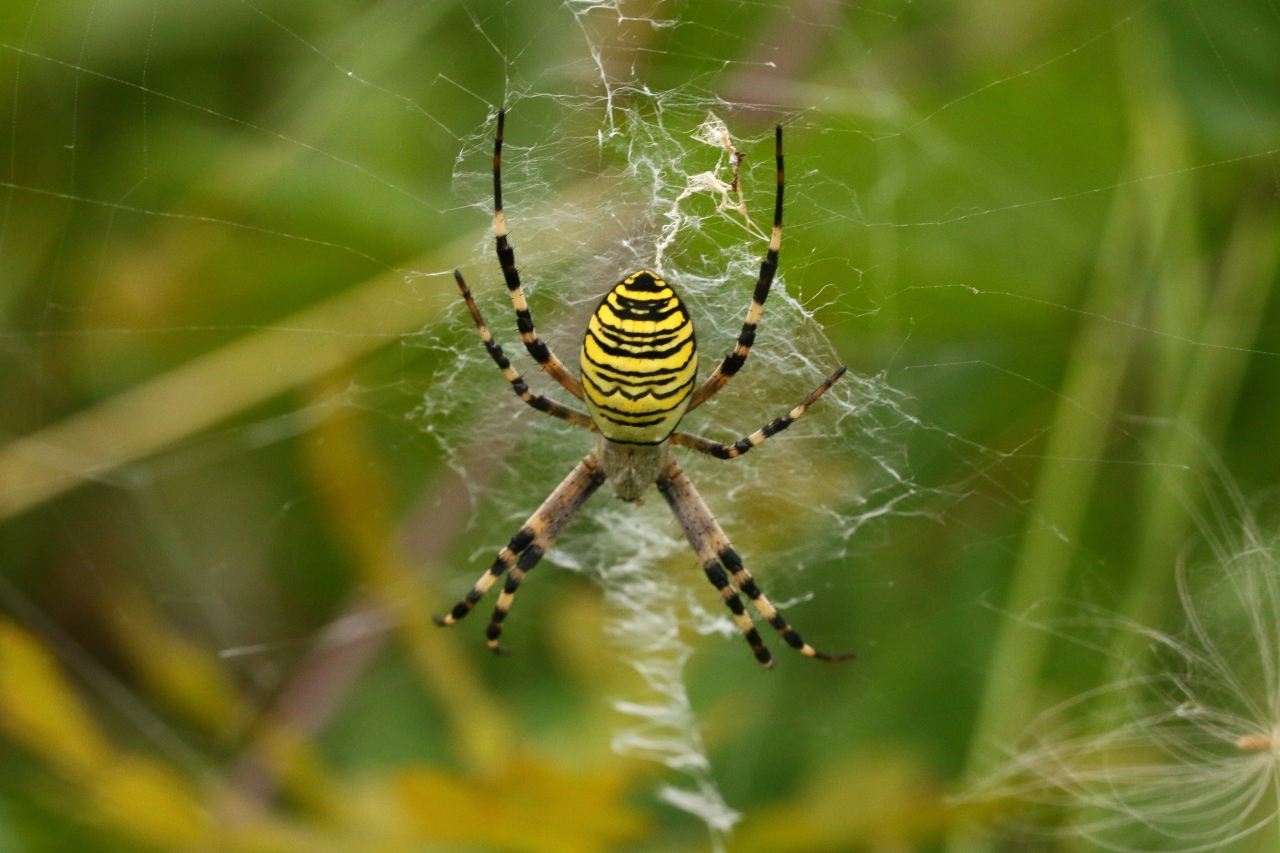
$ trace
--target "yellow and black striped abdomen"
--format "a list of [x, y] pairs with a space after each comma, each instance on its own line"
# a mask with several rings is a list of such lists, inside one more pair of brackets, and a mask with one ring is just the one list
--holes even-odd
[[687, 408], [698, 367], [694, 328], [681, 300], [667, 283], [648, 270], [631, 274], [607, 294], [591, 318], [581, 352], [581, 378], [588, 411], [603, 435], [614, 442], [658, 445], [674, 430]]

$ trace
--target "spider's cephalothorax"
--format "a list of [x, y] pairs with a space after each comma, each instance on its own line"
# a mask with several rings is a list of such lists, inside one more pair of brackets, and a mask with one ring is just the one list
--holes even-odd
[[776, 130], [777, 187], [772, 235], [737, 344], [701, 385], [696, 384], [697, 348], [692, 321], [672, 287], [652, 271], [640, 271], [627, 276], [604, 297], [588, 324], [581, 353], [581, 382], [537, 336], [507, 235], [501, 197], [501, 155], [505, 112], [499, 112], [494, 160], [495, 222], [496, 249], [526, 349], [544, 370], [587, 407], [587, 414], [532, 392], [489, 332], [460, 273], [454, 275], [486, 349], [520, 398], [535, 409], [597, 433], [601, 439], [524, 524], [464, 598], [446, 615], [435, 618], [439, 625], [450, 625], [467, 615], [500, 578], [507, 576], [486, 632], [490, 647], [497, 652], [504, 622], [520, 583], [588, 499], [608, 480], [619, 498], [639, 502], [651, 486], [657, 487], [760, 663], [770, 667], [773, 662], [741, 600], [743, 593], [788, 645], [808, 656], [831, 661], [850, 656], [822, 654], [802, 640], [760, 590], [721, 527], [668, 449], [674, 444], [723, 459], [736, 458], [792, 424], [846, 372], [843, 366], [790, 412], [733, 444], [724, 444], [675, 430], [686, 412], [708, 400], [738, 372], [748, 356], [776, 270], [781, 239], [784, 180], [781, 125]]

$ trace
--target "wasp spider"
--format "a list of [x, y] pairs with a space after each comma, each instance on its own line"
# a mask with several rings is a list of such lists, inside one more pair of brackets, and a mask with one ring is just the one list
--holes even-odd
[[672, 286], [652, 271], [640, 271], [627, 276], [605, 296], [589, 322], [580, 356], [581, 380], [574, 376], [538, 336], [524, 294], [504, 220], [501, 190], [501, 155], [505, 112], [499, 112], [494, 154], [494, 177], [496, 249], [525, 347], [541, 368], [587, 406], [586, 414], [533, 393], [488, 330], [460, 273], [454, 275], [485, 347], [521, 399], [533, 408], [599, 434], [601, 439], [510, 540], [467, 595], [447, 615], [434, 617], [438, 625], [447, 626], [466, 616], [499, 579], [507, 575], [486, 632], [490, 648], [497, 652], [504, 621], [520, 584], [593, 493], [608, 480], [620, 500], [639, 502], [651, 485], [656, 487], [668, 504], [713, 585], [733, 615], [759, 663], [769, 668], [773, 661], [744, 607], [739, 590], [789, 645], [808, 657], [836, 661], [849, 656], [822, 654], [804, 641], [758, 588], [717, 521], [668, 449], [674, 444], [723, 459], [737, 458], [789, 426], [842, 376], [843, 366], [790, 412], [731, 445], [674, 431], [684, 414], [710, 399], [740, 370], [748, 356], [777, 267], [781, 236], [784, 182], [781, 125], [776, 128], [777, 189], [772, 237], [737, 344], [701, 385], [696, 384], [697, 346], [692, 321]]

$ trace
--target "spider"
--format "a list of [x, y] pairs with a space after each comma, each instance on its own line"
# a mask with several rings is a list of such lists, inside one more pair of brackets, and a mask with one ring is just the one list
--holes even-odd
[[653, 485], [665, 499], [711, 582], [732, 614], [759, 664], [771, 668], [773, 661], [741, 600], [740, 591], [789, 646], [812, 658], [833, 661], [853, 656], [823, 654], [802, 640], [761, 591], [706, 504], [670, 452], [672, 444], [723, 459], [735, 459], [791, 425], [846, 372], [843, 366], [791, 411], [731, 445], [674, 430], [685, 414], [708, 400], [738, 373], [751, 350], [762, 311], [776, 272], [781, 239], [784, 181], [781, 124], [776, 127], [777, 188], [772, 236], [737, 344], [701, 385], [696, 384], [697, 350], [693, 323], [673, 287], [653, 271], [632, 272], [606, 294], [589, 321], [580, 356], [581, 380], [574, 376], [537, 335], [505, 226], [501, 189], [501, 160], [505, 111], [499, 111], [494, 150], [494, 216], [497, 253], [525, 347], [541, 368], [587, 407], [587, 414], [532, 392], [488, 330], [460, 271], [454, 276], [485, 347], [520, 399], [535, 409], [598, 434], [601, 439], [523, 525], [465, 597], [446, 615], [433, 617], [437, 625], [449, 626], [466, 616], [503, 575], [507, 576], [486, 631], [489, 648], [501, 654], [506, 651], [498, 641], [519, 585], [587, 501], [607, 480], [621, 500], [638, 503]]

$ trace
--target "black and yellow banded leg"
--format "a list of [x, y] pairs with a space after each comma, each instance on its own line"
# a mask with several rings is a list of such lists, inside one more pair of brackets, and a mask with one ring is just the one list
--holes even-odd
[[758, 662], [766, 668], [772, 668], [773, 664], [772, 656], [746, 612], [740, 594], [731, 586], [724, 568], [719, 561], [714, 560], [704, 563], [704, 571], [708, 579], [717, 590], [732, 614]]
[[777, 270], [782, 231], [782, 220], [785, 180], [782, 141], [782, 125], [777, 125], [775, 129], [777, 182], [773, 228], [768, 250], [762, 263], [749, 309], [738, 339], [733, 350], [694, 393], [687, 409], [692, 411], [720, 390], [743, 366], [755, 341], [756, 330], [761, 318], [764, 306]]
[[521, 552], [534, 540], [534, 519], [531, 518], [499, 553], [493, 564], [480, 578], [462, 600], [457, 603], [447, 615], [433, 615], [433, 622], [442, 627], [450, 626], [466, 616], [483, 597], [497, 580], [513, 565]]
[[802, 416], [815, 401], [829, 390], [840, 377], [846, 372], [847, 368], [842, 366], [830, 377], [804, 400], [787, 414], [775, 419], [754, 433], [731, 444], [725, 444], [690, 434], [674, 432], [670, 437], [671, 443], [723, 459], [731, 459], [742, 455], [788, 427]]
[[508, 290], [516, 312], [519, 330], [523, 342], [529, 353], [546, 372], [578, 399], [583, 399], [583, 392], [580, 382], [565, 366], [537, 334], [523, 289], [515, 259], [514, 249], [509, 243], [503, 209], [501, 175], [501, 158], [506, 110], [499, 110], [495, 141], [493, 173], [494, 177], [494, 211], [496, 250]]
[[[723, 544], [717, 548], [717, 553], [722, 563], [732, 575], [736, 585], [750, 600], [762, 617], [772, 625], [787, 644], [807, 656], [826, 661], [836, 661], [854, 658], [854, 654], [827, 654], [818, 651], [804, 641], [798, 633], [786, 621], [759, 588], [751, 575], [742, 564], [741, 560], [725, 538]], [[723, 538], [722, 531], [719, 538]]]
[[727, 574], [731, 575], [739, 590], [749, 598], [758, 612], [776, 629], [787, 644], [807, 656], [826, 661], [849, 659], [853, 655], [833, 655], [820, 652], [805, 642], [780, 614], [759, 588], [732, 547], [722, 529], [691, 482], [673, 460], [668, 465], [657, 485], [702, 563], [709, 579], [717, 587], [760, 663], [771, 666], [770, 657], [742, 606], [741, 600], [729, 585]]
[[706, 523], [711, 513], [697, 510], [701, 499], [689, 480], [676, 465], [672, 462], [655, 484], [666, 501], [700, 561], [709, 582], [714, 586], [732, 615], [758, 662], [767, 669], [773, 666], [772, 657], [746, 612], [740, 596], [732, 586], [709, 538], [710, 530]]
[[[499, 553], [493, 564], [480, 578], [462, 600], [457, 603], [447, 615], [433, 617], [437, 625], [448, 626], [465, 617], [503, 574], [511, 572], [498, 604], [504, 615], [494, 620], [500, 625], [520, 580], [541, 558], [558, 536], [605, 480], [605, 475], [599, 464], [598, 451], [593, 449], [556, 488]], [[497, 637], [501, 627], [494, 633], [491, 622], [489, 646], [498, 651]], [[517, 576], [515, 586], [511, 586], [511, 578]]]
[[460, 271], [454, 271], [455, 279], [475, 323], [484, 346], [493, 360], [509, 381], [513, 390], [520, 399], [535, 409], [586, 429], [597, 431], [597, 427], [587, 414], [562, 405], [540, 395], [532, 393], [518, 372], [512, 367], [501, 346], [496, 341], [486, 326]]
[[552, 546], [555, 540], [606, 478], [594, 450], [557, 489], [542, 507], [546, 508], [555, 502], [548, 510], [546, 523], [535, 535], [533, 540], [520, 555], [507, 577], [486, 630], [486, 638], [489, 648], [498, 654], [506, 651], [498, 644], [505, 620], [522, 581]]

